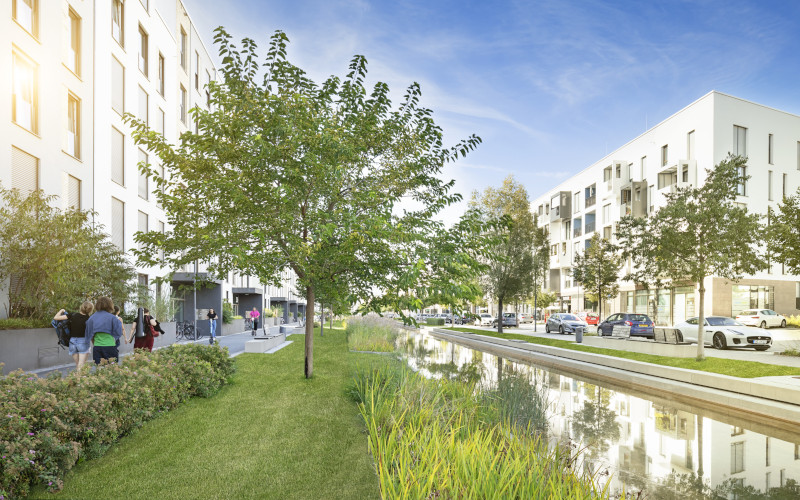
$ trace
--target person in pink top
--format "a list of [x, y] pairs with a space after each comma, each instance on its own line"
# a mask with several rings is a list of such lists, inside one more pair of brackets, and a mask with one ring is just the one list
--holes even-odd
[[258, 319], [260, 316], [260, 314], [256, 307], [253, 307], [252, 311], [250, 312], [250, 316], [252, 324], [252, 336], [256, 336], [256, 331], [258, 327]]

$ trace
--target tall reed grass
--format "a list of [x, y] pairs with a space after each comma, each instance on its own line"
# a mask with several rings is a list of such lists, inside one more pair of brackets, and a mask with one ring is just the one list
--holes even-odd
[[345, 329], [349, 348], [355, 351], [386, 352], [393, 352], [395, 349], [395, 342], [399, 332], [398, 323], [390, 319], [381, 317], [376, 315], [368, 315], [360, 317], [353, 317], [347, 320]]
[[[548, 447], [545, 434], [537, 431], [527, 419], [514, 417], [532, 412], [512, 409], [499, 410], [488, 404], [493, 398], [484, 399], [473, 385], [455, 381], [426, 379], [396, 363], [360, 370], [355, 375], [352, 392], [357, 400], [369, 434], [369, 447], [374, 459], [383, 498], [451, 498], [478, 499], [501, 498], [550, 499], [583, 499], [608, 497], [607, 490], [598, 486], [593, 478], [576, 471], [574, 457], [568, 449]], [[518, 381], [510, 379], [504, 391], [531, 391]]]

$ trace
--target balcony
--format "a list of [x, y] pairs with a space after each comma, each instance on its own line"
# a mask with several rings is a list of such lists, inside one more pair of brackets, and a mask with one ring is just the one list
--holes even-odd
[[567, 191], [561, 191], [551, 197], [550, 222], [556, 222], [564, 220], [569, 220], [571, 216], [571, 192]]
[[585, 198], [585, 207], [588, 208], [595, 205], [596, 203], [596, 195], [592, 195], [592, 196]]
[[573, 237], [578, 237], [582, 236], [582, 228], [580, 227], [575, 227], [573, 231]]
[[585, 234], [589, 235], [595, 231], [595, 223], [593, 222], [588, 222], [588, 220], [585, 226]]

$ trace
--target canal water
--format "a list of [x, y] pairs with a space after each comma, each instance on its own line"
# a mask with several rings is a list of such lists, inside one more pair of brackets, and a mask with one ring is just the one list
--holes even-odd
[[481, 389], [494, 388], [505, 377], [521, 377], [533, 385], [546, 406], [547, 430], [551, 444], [562, 443], [580, 451], [578, 466], [608, 486], [612, 494], [642, 492], [641, 498], [660, 499], [726, 498], [769, 499], [800, 498], [796, 481], [800, 479], [800, 422], [796, 428], [776, 427], [747, 415], [732, 415], [651, 394], [639, 393], [594, 381], [562, 371], [543, 368], [530, 363], [507, 359], [434, 337], [423, 331], [405, 332], [398, 342], [411, 368], [428, 378], [445, 378], [475, 381]]

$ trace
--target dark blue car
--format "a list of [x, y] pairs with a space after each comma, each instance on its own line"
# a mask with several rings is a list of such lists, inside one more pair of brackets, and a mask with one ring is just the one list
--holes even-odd
[[646, 314], [626, 313], [617, 313], [610, 316], [598, 325], [598, 331], [601, 336], [610, 336], [615, 325], [624, 326], [630, 326], [630, 336], [640, 336], [650, 338], [654, 338], [654, 323]]

